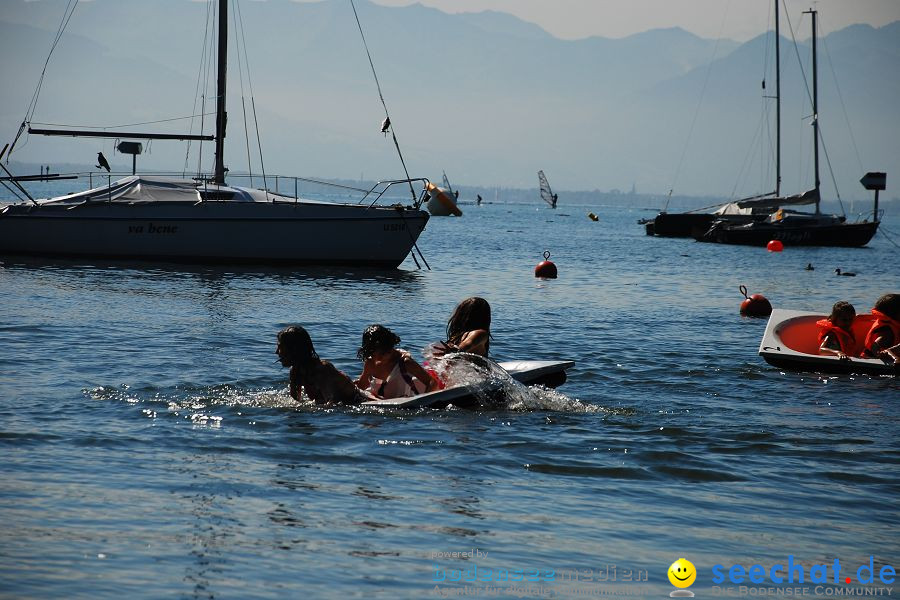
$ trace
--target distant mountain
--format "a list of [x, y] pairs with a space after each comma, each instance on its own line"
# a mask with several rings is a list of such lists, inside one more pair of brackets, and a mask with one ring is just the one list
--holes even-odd
[[495, 11], [484, 11], [476, 13], [461, 13], [455, 17], [475, 28], [480, 30], [489, 35], [499, 35], [513, 37], [518, 37], [528, 40], [543, 40], [552, 39], [551, 35], [537, 25], [523, 21], [509, 14]]
[[[743, 44], [703, 39], [677, 28], [650, 31], [620, 39], [559, 40], [532, 24], [499, 12], [448, 14], [417, 4], [395, 9], [358, 0], [356, 5], [395, 130], [411, 173], [438, 179], [443, 169], [459, 184], [529, 188], [535, 185], [537, 169], [544, 169], [558, 189], [630, 189], [633, 183], [644, 191], [720, 196], [765, 190], [769, 183], [764, 150], [753, 150], [754, 140], [768, 142], [761, 82], [766, 77], [770, 95], [774, 84], [766, 34]], [[239, 58], [233, 38], [228, 54], [231, 67], [250, 62], [250, 73], [229, 72], [227, 163], [235, 172], [247, 170], [247, 153], [244, 114], [252, 121], [251, 82], [267, 171], [305, 176], [387, 178], [403, 174], [391, 140], [378, 132], [384, 113], [352, 10], [347, 0], [312, 3], [272, 0], [240, 3], [231, 21], [241, 23], [248, 56]], [[48, 66], [34, 121], [96, 127], [126, 124], [155, 131], [198, 131], [199, 121], [148, 122], [199, 113], [205, 95], [207, 113], [211, 112], [215, 75], [200, 62], [208, 23], [207, 4], [185, 0], [98, 0], [80, 3]], [[821, 123], [842, 193], [866, 197], [857, 182], [862, 170], [900, 171], [900, 120], [893, 105], [900, 94], [900, 21], [879, 29], [858, 25], [836, 32], [821, 41]], [[66, 4], [61, 0], [6, 0], [0, 22], [0, 51], [6, 59], [5, 84], [0, 89], [0, 144], [11, 139], [24, 114]], [[805, 91], [789, 87], [801, 80], [793, 48], [786, 45], [783, 54], [785, 85], [785, 189], [802, 188], [808, 178], [809, 143], [802, 142]], [[30, 162], [88, 162], [100, 149], [111, 156], [112, 141], [31, 137], [14, 158]], [[188, 160], [184, 144], [156, 141], [138, 163], [154, 168], [196, 166], [196, 143]], [[862, 165], [845, 129], [849, 118]], [[198, 75], [204, 79], [206, 94], [196, 95]], [[832, 69], [840, 83], [839, 94], [830, 81]], [[210, 132], [213, 119], [208, 115], [203, 129]], [[204, 163], [209, 165], [209, 144], [204, 146]]]

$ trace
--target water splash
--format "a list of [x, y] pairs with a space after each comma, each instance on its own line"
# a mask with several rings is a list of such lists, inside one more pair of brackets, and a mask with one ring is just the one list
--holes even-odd
[[471, 386], [480, 408], [496, 410], [527, 411], [538, 411], [542, 410], [566, 412], [589, 413], [608, 412], [605, 408], [580, 401], [555, 390], [539, 385], [527, 386], [516, 380], [497, 363], [490, 359], [470, 353], [451, 353], [439, 358], [430, 355], [427, 365], [447, 386], [464, 385]]
[[[232, 385], [222, 385], [184, 389], [162, 390], [148, 388], [141, 390], [134, 390], [124, 384], [117, 387], [104, 386], [83, 390], [84, 395], [95, 400], [117, 402], [133, 405], [144, 404], [149, 406], [140, 410], [146, 417], [154, 419], [166, 414], [187, 419], [198, 425], [220, 426], [224, 417], [215, 413], [219, 407], [238, 408], [288, 408], [295, 409], [306, 404], [293, 400], [285, 390], [240, 388]], [[165, 405], [164, 409], [152, 405]]]
[[[134, 389], [124, 384], [119, 386], [101, 386], [83, 391], [86, 396], [93, 399], [142, 406], [142, 414], [152, 419], [168, 415], [186, 419], [197, 425], [221, 426], [223, 419], [233, 415], [227, 411], [222, 412], [221, 407], [236, 409], [248, 408], [297, 410], [303, 412], [329, 412], [335, 410], [366, 413], [384, 411], [370, 407], [339, 407], [318, 405], [304, 395], [299, 401], [292, 399], [285, 389], [251, 389], [230, 384], [210, 386], [191, 386], [168, 389], [151, 388]], [[477, 410], [504, 410], [520, 412], [545, 411], [576, 413], [614, 413], [615, 409], [610, 409], [570, 397], [556, 390], [539, 385], [527, 386], [517, 381], [494, 361], [477, 355], [462, 353], [453, 353], [440, 358], [432, 356], [426, 366], [448, 386], [463, 385], [470, 386], [477, 401]], [[447, 410], [459, 409], [451, 404]]]

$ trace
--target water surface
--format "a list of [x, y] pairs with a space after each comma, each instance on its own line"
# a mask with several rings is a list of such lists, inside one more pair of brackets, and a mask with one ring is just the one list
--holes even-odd
[[[555, 211], [540, 203], [463, 205], [464, 218], [432, 218], [419, 244], [433, 270], [418, 270], [409, 259], [398, 270], [238, 268], [12, 258], [0, 264], [0, 516], [0, 594], [11, 597], [146, 598], [424, 597], [466, 570], [593, 570], [597, 577], [579, 587], [663, 598], [672, 588], [664, 574], [673, 560], [685, 555], [700, 571], [693, 590], [709, 597], [712, 565], [800, 563], [899, 564], [898, 383], [894, 378], [790, 373], [768, 366], [756, 354], [766, 321], [739, 317], [740, 284], [767, 296], [775, 307], [826, 312], [840, 298], [866, 311], [880, 294], [900, 291], [897, 247], [881, 234], [865, 249], [789, 248], [781, 252], [646, 237], [636, 220], [652, 212], [599, 205], [566, 205], [564, 196]], [[364, 327], [379, 322], [395, 330], [414, 354], [440, 337], [455, 303], [469, 295], [485, 296], [494, 308], [492, 352], [496, 359], [571, 359], [577, 363], [557, 392], [533, 390], [508, 410], [389, 411], [311, 407], [289, 399], [286, 372], [275, 360], [275, 333], [293, 322], [308, 327], [319, 354], [355, 377], [361, 367], [354, 356]], [[547, 248], [559, 269], [559, 280], [539, 281], [532, 273]], [[572, 596], [576, 590], [558, 574], [545, 595]], [[623, 582], [625, 570], [647, 573], [647, 582]], [[900, 233], [900, 218], [889, 213], [884, 225]], [[480, 554], [461, 559], [443, 554], [475, 550]], [[834, 276], [837, 267], [858, 273], [855, 278]]]

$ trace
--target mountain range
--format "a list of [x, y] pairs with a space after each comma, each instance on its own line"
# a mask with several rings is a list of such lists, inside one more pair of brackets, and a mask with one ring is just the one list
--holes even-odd
[[[410, 174], [437, 180], [445, 170], [455, 184], [533, 188], [538, 168], [545, 171], [556, 189], [638, 189], [643, 192], [732, 197], [769, 191], [774, 187], [772, 137], [774, 83], [771, 32], [745, 42], [704, 39], [677, 28], [653, 30], [623, 38], [556, 39], [536, 25], [499, 12], [448, 14], [420, 5], [389, 7], [356, 0], [356, 7], [381, 90]], [[391, 136], [379, 132], [385, 112], [349, 0], [326, 0], [316, 3], [269, 0], [240, 3], [230, 16], [233, 37], [229, 47], [228, 146], [226, 161], [232, 171], [247, 171], [248, 139], [254, 172], [260, 169], [255, 130], [244, 132], [245, 113], [252, 124], [255, 108], [266, 171], [300, 176], [387, 179], [404, 175]], [[207, 112], [204, 129], [212, 130], [215, 71], [200, 62], [206, 48], [213, 48], [209, 4], [184, 0], [97, 0], [79, 3], [48, 64], [32, 122], [93, 127], [127, 126], [127, 130], [198, 132], [200, 120], [161, 121]], [[829, 161], [842, 198], [869, 198], [857, 181], [869, 169], [900, 173], [900, 119], [895, 103], [900, 94], [900, 21], [878, 28], [857, 24], [819, 39], [820, 123], [827, 153], [822, 170], [823, 192], [834, 195]], [[6, 58], [0, 98], [0, 144], [11, 140], [32, 97], [66, 5], [62, 0], [6, 0], [0, 18], [0, 50]], [[806, 86], [809, 79], [809, 31], [802, 42], [782, 41], [783, 191], [789, 194], [811, 188], [811, 109]], [[112, 140], [30, 137], [16, 149], [15, 160], [39, 163], [90, 162], [99, 150], [124, 165], [127, 158], [115, 155]], [[197, 142], [188, 155], [183, 143], [154, 141], [138, 163], [149, 168], [197, 169]], [[211, 144], [202, 153], [203, 168], [209, 169]]]

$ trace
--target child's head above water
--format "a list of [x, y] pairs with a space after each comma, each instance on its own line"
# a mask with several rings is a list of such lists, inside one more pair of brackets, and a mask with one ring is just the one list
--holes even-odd
[[379, 324], [368, 326], [362, 336], [362, 343], [357, 353], [357, 357], [361, 360], [366, 360], [374, 354], [387, 352], [393, 349], [401, 340], [400, 338], [389, 329]]
[[291, 366], [303, 364], [319, 358], [314, 349], [311, 339], [307, 331], [301, 326], [288, 326], [279, 332], [277, 337], [278, 343], [276, 351], [284, 366]]
[[876, 301], [873, 308], [895, 320], [900, 320], [900, 294], [890, 293], [882, 296]]
[[489, 330], [491, 325], [491, 307], [486, 299], [479, 297], [470, 297], [459, 303], [455, 309], [447, 325], [447, 338], [451, 339], [465, 332], [480, 329]]
[[849, 330], [856, 315], [856, 311], [852, 304], [846, 301], [838, 301], [833, 306], [829, 319], [833, 324]]

